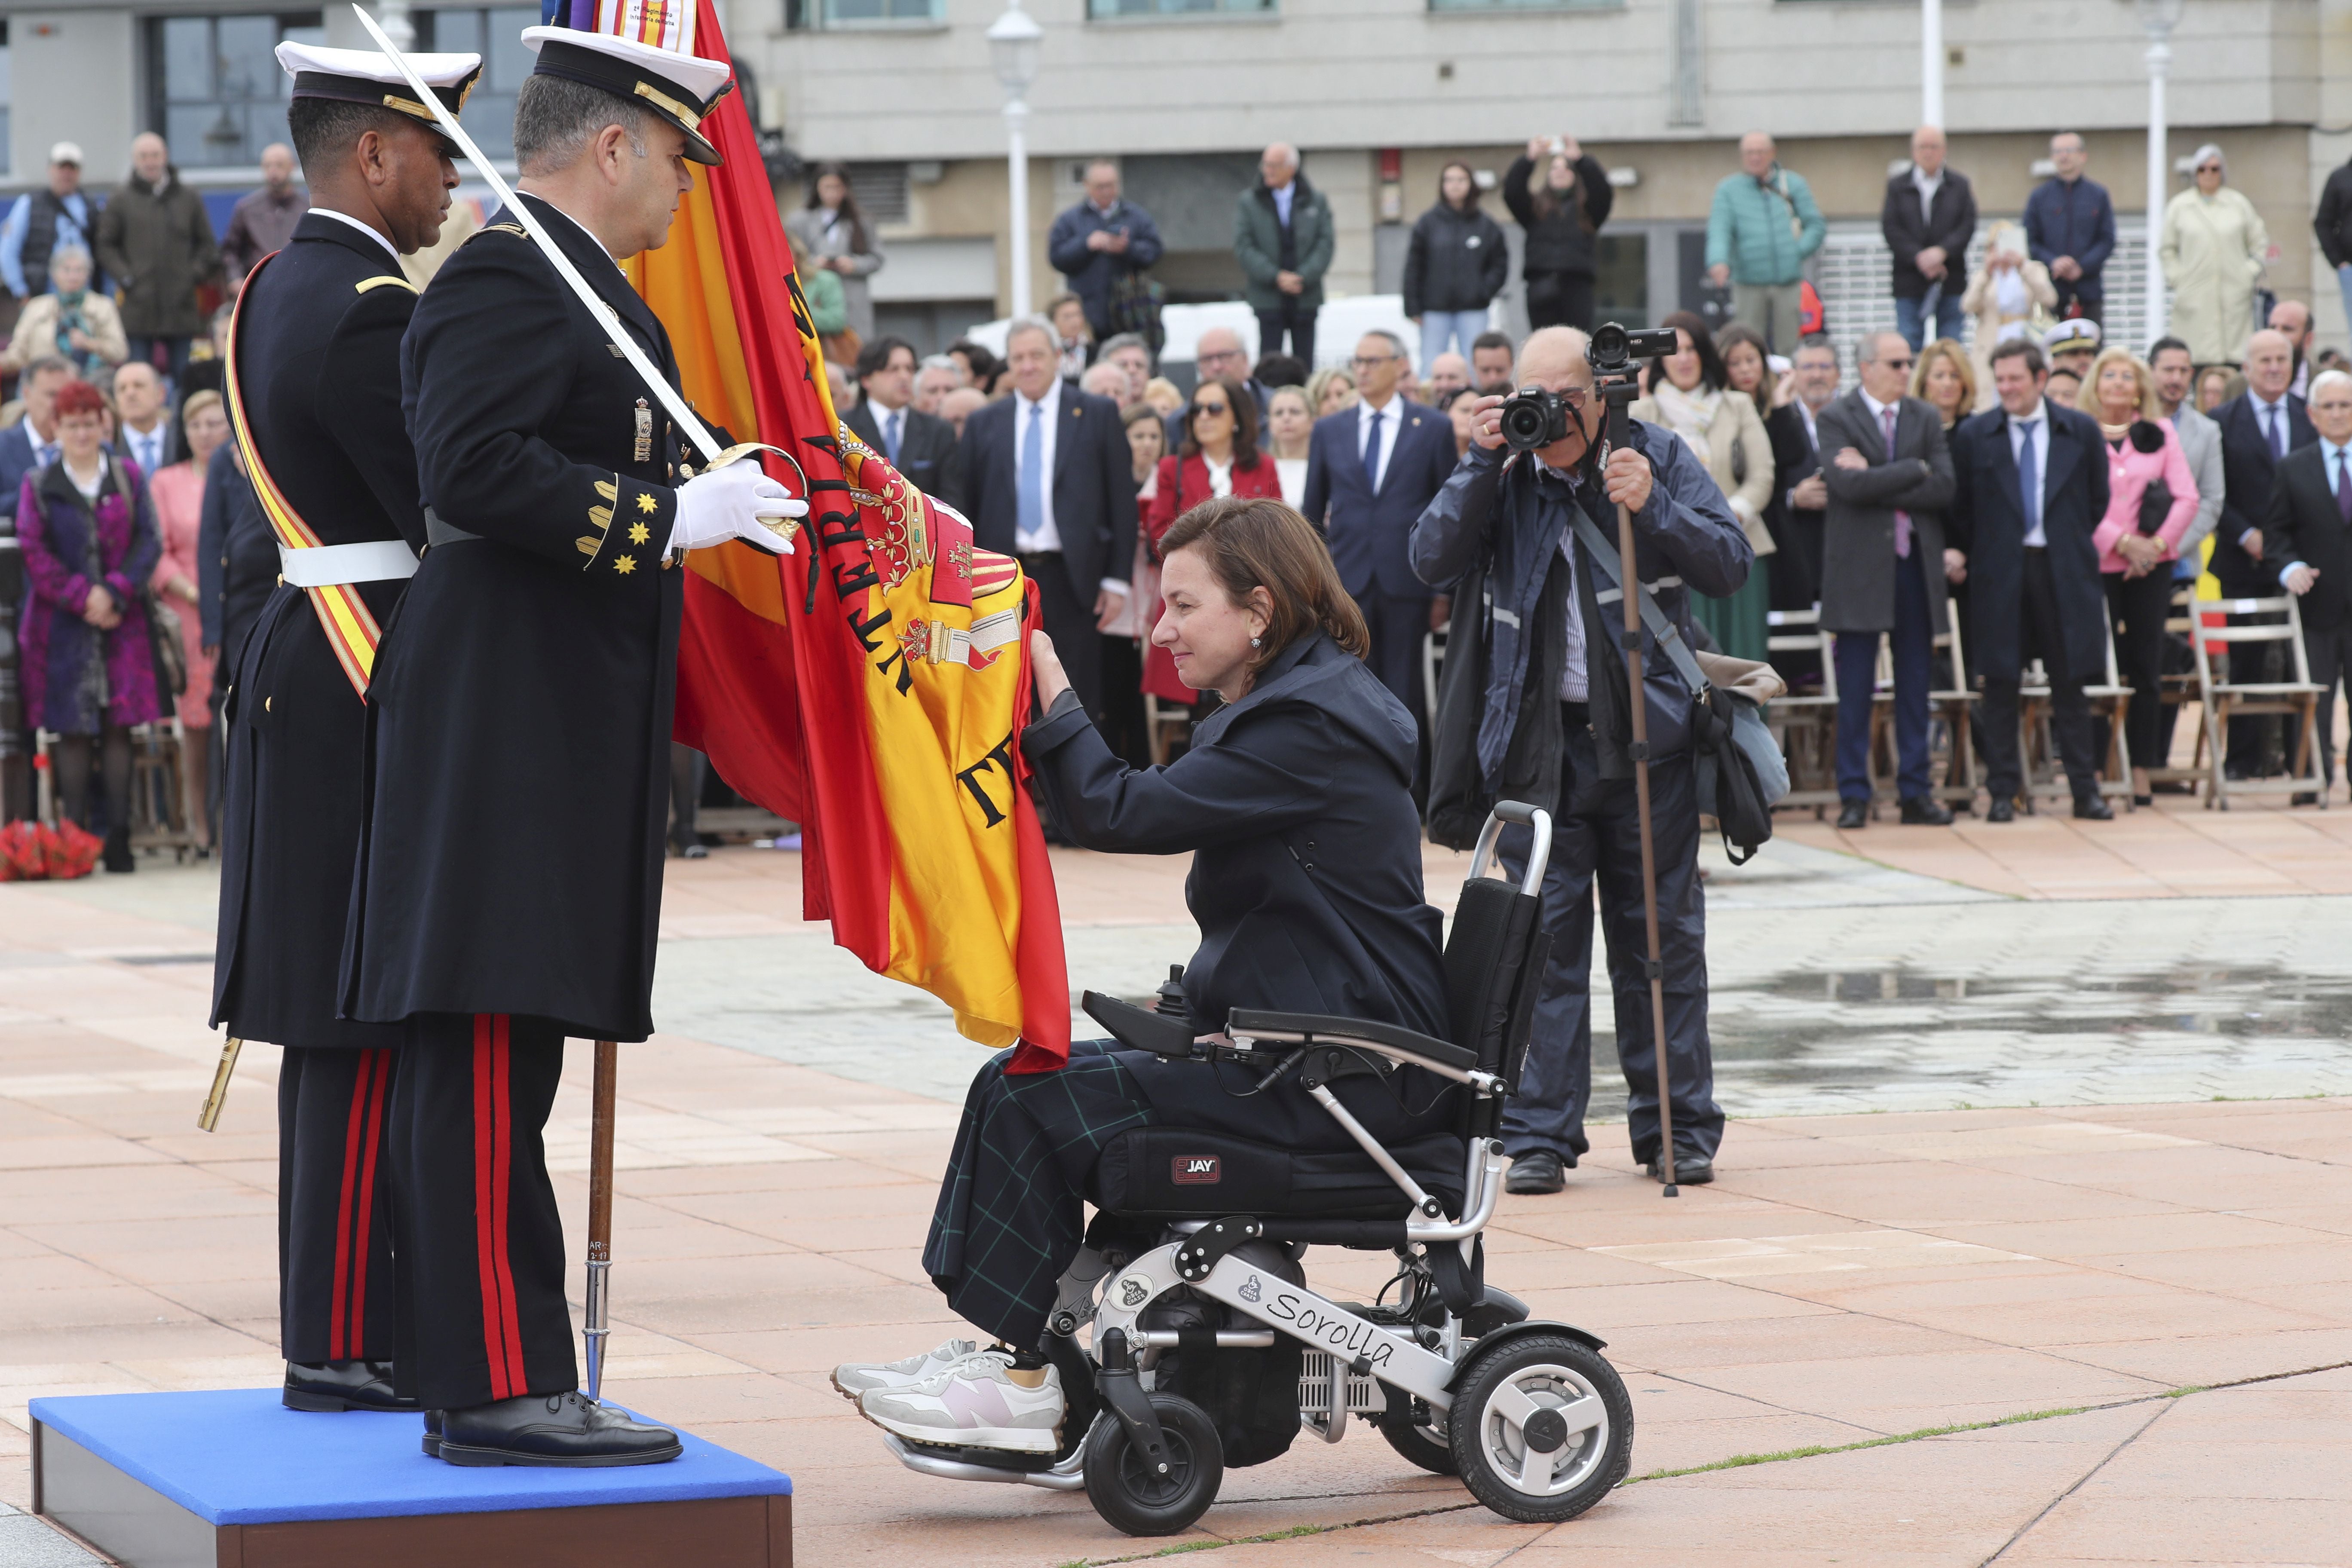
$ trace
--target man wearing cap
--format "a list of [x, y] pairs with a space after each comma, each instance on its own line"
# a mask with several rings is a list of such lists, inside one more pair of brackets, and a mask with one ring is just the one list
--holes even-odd
[[[312, 1411], [418, 1409], [407, 1369], [393, 1367], [397, 1295], [384, 1142], [400, 1030], [338, 1019], [336, 982], [361, 824], [365, 688], [378, 628], [389, 619], [425, 539], [414, 455], [400, 416], [399, 344], [417, 300], [398, 258], [436, 237], [457, 178], [447, 147], [422, 111], [385, 104], [408, 89], [382, 55], [288, 42], [277, 53], [293, 80], [287, 116], [313, 199], [281, 250], [252, 270], [232, 333], [226, 391], [248, 478], [272, 514], [283, 574], [246, 639], [224, 703], [226, 785], [213, 1022], [237, 1037], [279, 1044], [281, 1321], [287, 1406]], [[480, 71], [478, 55], [421, 56], [420, 63], [457, 101]]]
[[2099, 322], [2084, 317], [2058, 321], [2045, 333], [2043, 348], [2049, 358], [2051, 374], [2070, 374], [2079, 382], [2085, 380], [2101, 347], [2103, 333]]
[[[0, 278], [19, 300], [42, 294], [48, 289], [47, 259], [60, 245], [75, 245], [95, 257], [95, 232], [102, 202], [79, 187], [83, 153], [78, 143], [60, 140], [50, 150], [47, 189], [17, 197], [0, 225]], [[94, 275], [90, 285], [104, 292], [105, 283]]]
[[[587, 31], [539, 26], [521, 35], [539, 58], [518, 94], [513, 141], [524, 213], [504, 208], [446, 262], [418, 304], [402, 347], [403, 398], [430, 545], [382, 649], [369, 699], [373, 769], [341, 984], [344, 1016], [404, 1031], [390, 1133], [403, 1266], [429, 1448], [460, 1466], [658, 1463], [681, 1452], [676, 1435], [581, 1397], [565, 1292], [566, 1253], [541, 1136], [562, 1071], [564, 1039], [646, 1040], [665, 852], [674, 679], [686, 549], [740, 538], [773, 554], [783, 548], [770, 521], [805, 512], [752, 461], [683, 478], [669, 420], [617, 346], [623, 333], [676, 385], [677, 364], [662, 325], [627, 282], [618, 262], [664, 243], [693, 163], [719, 161], [697, 127], [729, 84], [727, 65]], [[598, 303], [584, 305], [525, 227], [525, 214], [586, 282]]]

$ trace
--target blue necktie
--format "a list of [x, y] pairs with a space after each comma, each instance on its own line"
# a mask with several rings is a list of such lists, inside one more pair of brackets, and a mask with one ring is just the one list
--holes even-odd
[[2288, 454], [2281, 406], [2278, 403], [2269, 405], [2266, 411], [2269, 426], [2269, 442], [2273, 458], [2283, 458]]
[[1029, 405], [1029, 420], [1022, 435], [1018, 462], [1016, 543], [1029, 549], [1044, 527], [1043, 506], [1044, 483], [1042, 452], [1042, 403]]
[[1377, 494], [1381, 466], [1382, 411], [1376, 410], [1371, 413], [1369, 432], [1363, 449], [1362, 458], [1363, 472], [1368, 490]]
[[2022, 441], [2018, 458], [2020, 490], [2025, 536], [2029, 538], [2041, 527], [2042, 499], [2038, 470], [2035, 459], [2035, 439], [2038, 421], [2021, 422]]
[[903, 416], [900, 411], [892, 411], [887, 416], [883, 432], [886, 447], [886, 456], [894, 467], [898, 463], [901, 437], [901, 422]]

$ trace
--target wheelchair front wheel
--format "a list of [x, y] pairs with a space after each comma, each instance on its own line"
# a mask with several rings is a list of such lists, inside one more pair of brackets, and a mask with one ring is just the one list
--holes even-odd
[[1475, 1356], [1459, 1381], [1449, 1417], [1449, 1440], [1462, 1479], [1480, 1502], [1507, 1518], [1524, 1522], [1555, 1523], [1579, 1516], [1623, 1479], [1630, 1468], [1633, 1425], [1630, 1399], [1620, 1376], [1601, 1354], [1566, 1335], [1533, 1333], [1510, 1338]]
[[1097, 1418], [1086, 1440], [1084, 1468], [1087, 1492], [1097, 1513], [1118, 1530], [1134, 1536], [1171, 1535], [1187, 1529], [1202, 1516], [1217, 1496], [1223, 1469], [1221, 1439], [1206, 1413], [1192, 1402], [1175, 1394], [1155, 1392], [1149, 1395], [1168, 1447], [1171, 1467], [1166, 1476], [1150, 1474], [1120, 1422], [1107, 1410]]

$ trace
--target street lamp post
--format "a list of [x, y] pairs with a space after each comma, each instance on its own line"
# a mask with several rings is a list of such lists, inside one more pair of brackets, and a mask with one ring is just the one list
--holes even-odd
[[1941, 0], [1922, 0], [1921, 57], [1922, 95], [1921, 124], [1941, 128], [1945, 125], [1944, 95], [1945, 52]]
[[2146, 56], [2149, 87], [2147, 159], [2147, 205], [2146, 251], [2145, 342], [2152, 342], [2166, 332], [2168, 325], [2165, 283], [2158, 254], [2168, 183], [2167, 103], [2167, 78], [2172, 55], [2168, 39], [2182, 13], [2183, 0], [2135, 0], [2135, 11], [2149, 42]]
[[1035, 77], [1044, 33], [1040, 24], [1022, 9], [1021, 0], [1008, 0], [1008, 7], [987, 30], [994, 70], [1007, 95], [1003, 111], [1008, 133], [1008, 174], [1010, 217], [1011, 313], [1018, 317], [1032, 308], [1027, 154], [1025, 142], [1026, 93]]

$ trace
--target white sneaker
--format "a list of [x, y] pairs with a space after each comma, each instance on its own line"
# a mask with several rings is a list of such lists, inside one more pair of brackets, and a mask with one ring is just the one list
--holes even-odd
[[926, 1382], [945, 1370], [976, 1355], [996, 1355], [1010, 1364], [1010, 1354], [1001, 1351], [982, 1352], [974, 1341], [952, 1339], [929, 1351], [887, 1363], [842, 1363], [832, 1374], [832, 1384], [845, 1397], [854, 1401], [868, 1390], [901, 1388]]
[[874, 1389], [859, 1397], [860, 1413], [885, 1430], [915, 1441], [936, 1445], [1003, 1449], [1050, 1454], [1059, 1447], [1056, 1433], [1066, 1409], [1056, 1368], [1048, 1367], [1040, 1387], [1024, 1387], [1010, 1378], [1010, 1358], [1000, 1354], [971, 1357], [921, 1384], [898, 1389]]

